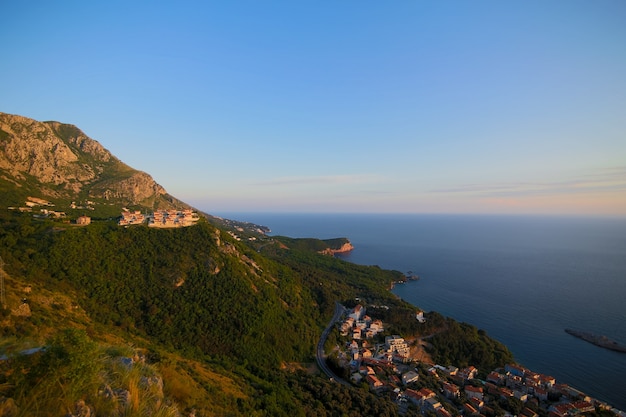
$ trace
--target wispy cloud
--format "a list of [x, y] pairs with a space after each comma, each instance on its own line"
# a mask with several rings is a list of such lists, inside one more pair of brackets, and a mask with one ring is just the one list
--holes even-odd
[[626, 192], [626, 167], [614, 167], [576, 177], [568, 180], [552, 181], [522, 182], [475, 184], [464, 184], [457, 187], [434, 189], [430, 190], [431, 193], [480, 195], [490, 197], [530, 196], [537, 195], [566, 194], [572, 194], [602, 192]]
[[366, 174], [362, 174], [358, 175], [338, 175], [316, 176], [297, 176], [281, 177], [257, 182], [253, 185], [262, 186], [276, 186], [293, 185], [297, 186], [316, 185], [345, 185], [371, 183], [381, 181], [381, 177], [376, 175]]

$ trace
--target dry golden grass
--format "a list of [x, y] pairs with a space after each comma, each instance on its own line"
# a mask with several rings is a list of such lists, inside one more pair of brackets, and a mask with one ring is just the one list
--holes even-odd
[[434, 362], [429, 354], [426, 350], [427, 342], [426, 342], [419, 338], [409, 339], [407, 340], [410, 346], [410, 358], [416, 360], [420, 362], [434, 364]]
[[291, 362], [282, 362], [280, 369], [289, 372], [293, 373], [294, 372], [303, 371], [311, 375], [319, 373], [319, 369], [314, 362], [309, 363]]
[[198, 416], [217, 416], [232, 412], [232, 405], [239, 399], [245, 400], [249, 398], [232, 378], [216, 372], [197, 362], [176, 358], [172, 358], [159, 364], [159, 373], [163, 376], [165, 396], [177, 402], [185, 410], [195, 409]]

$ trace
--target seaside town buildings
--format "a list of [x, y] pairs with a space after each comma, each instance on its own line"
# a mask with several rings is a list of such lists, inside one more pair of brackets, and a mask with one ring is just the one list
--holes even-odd
[[[401, 415], [412, 409], [423, 415], [442, 417], [463, 416], [494, 417], [498, 416], [537, 417], [576, 417], [601, 411], [621, 417], [626, 417], [625, 413], [591, 397], [565, 384], [558, 384], [554, 377], [534, 372], [517, 364], [508, 364], [503, 368], [490, 371], [479, 379], [479, 369], [472, 365], [461, 368], [450, 365], [420, 363], [410, 358], [410, 344], [399, 335], [389, 335], [382, 338], [385, 328], [383, 322], [367, 315], [365, 306], [358, 304], [346, 314], [338, 329], [342, 336], [349, 339], [345, 346], [343, 365], [350, 371], [350, 381], [357, 385], [366, 384], [373, 393], [390, 397], [397, 405]], [[426, 319], [418, 313], [415, 318], [421, 323]]]

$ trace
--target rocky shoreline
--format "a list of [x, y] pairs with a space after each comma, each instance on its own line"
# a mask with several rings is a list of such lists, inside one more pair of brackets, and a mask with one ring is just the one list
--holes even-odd
[[355, 247], [348, 241], [338, 248], [337, 249], [327, 248], [322, 251], [318, 252], [326, 255], [333, 255], [345, 253], [352, 251]]

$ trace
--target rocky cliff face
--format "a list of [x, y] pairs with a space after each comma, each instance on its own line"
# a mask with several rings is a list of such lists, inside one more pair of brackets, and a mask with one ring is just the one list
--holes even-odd
[[72, 182], [93, 180], [97, 174], [91, 168], [78, 163], [78, 156], [54, 132], [48, 125], [19, 116], [0, 114], [0, 128], [3, 137], [0, 143], [0, 168], [17, 181], [25, 180], [27, 175], [31, 176], [43, 183], [58, 185], [67, 183], [66, 187], [72, 187]]
[[341, 253], [346, 253], [351, 251], [355, 248], [354, 247], [348, 240], [339, 247], [337, 248], [330, 248], [330, 247], [319, 252], [322, 254], [329, 255], [333, 255]]
[[162, 200], [162, 205], [176, 200], [167, 195], [166, 191], [148, 174], [135, 170], [121, 162], [100, 144], [86, 135], [75, 126], [56, 122], [40, 122], [21, 116], [0, 113], [0, 179], [18, 188], [40, 191], [41, 197], [52, 199], [78, 199], [83, 198], [108, 200], [130, 205], [140, 205], [148, 201], [152, 206]]
[[[136, 172], [130, 177], [111, 184], [102, 185], [92, 192], [91, 194], [99, 194], [107, 200], [126, 199], [134, 204], [138, 204], [143, 201], [152, 197], [166, 194], [165, 189], [155, 182], [150, 175], [143, 172]], [[97, 189], [101, 189], [101, 193], [95, 193]]]

